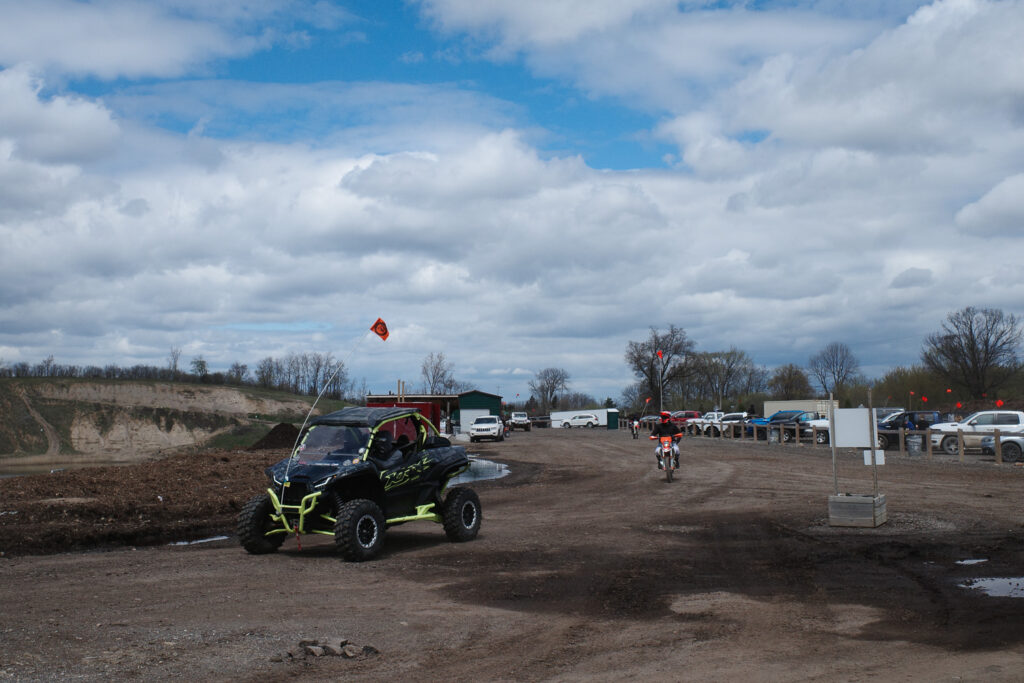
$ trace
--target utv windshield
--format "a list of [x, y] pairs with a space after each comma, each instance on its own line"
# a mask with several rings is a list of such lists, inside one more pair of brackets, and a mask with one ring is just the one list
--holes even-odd
[[346, 457], [358, 456], [366, 446], [369, 439], [370, 431], [368, 427], [335, 426], [327, 425], [314, 425], [308, 429], [305, 436], [297, 447], [293, 456], [308, 462], [323, 460], [340, 460]]

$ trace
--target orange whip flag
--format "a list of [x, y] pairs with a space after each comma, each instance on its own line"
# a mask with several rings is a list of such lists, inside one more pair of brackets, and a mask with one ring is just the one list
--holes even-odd
[[386, 323], [379, 317], [373, 325], [369, 328], [383, 340], [388, 340], [389, 332]]

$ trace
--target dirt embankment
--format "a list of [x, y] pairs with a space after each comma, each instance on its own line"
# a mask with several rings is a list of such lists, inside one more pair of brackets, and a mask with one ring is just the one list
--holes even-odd
[[126, 407], [143, 407], [196, 412], [220, 413], [236, 416], [270, 416], [285, 413], [295, 413], [304, 414], [310, 405], [298, 399], [282, 400], [256, 396], [233, 387], [187, 385], [171, 383], [85, 382], [62, 383], [62, 382], [34, 384], [31, 390], [34, 395], [42, 398], [63, 401]]
[[0, 463], [16, 464], [20, 467], [53, 462], [56, 467], [65, 465], [58, 457], [75, 464], [94, 461], [121, 462], [142, 461], [169, 450], [205, 444], [218, 435], [269, 420], [277, 421], [283, 416], [301, 420], [310, 407], [308, 402], [285, 395], [276, 398], [233, 387], [208, 387], [183, 384], [152, 382], [29, 381], [5, 380], [0, 387]]

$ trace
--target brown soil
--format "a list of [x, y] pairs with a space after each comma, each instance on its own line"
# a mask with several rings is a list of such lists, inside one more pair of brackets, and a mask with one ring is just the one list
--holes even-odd
[[[873, 530], [829, 527], [826, 498], [833, 489], [828, 449], [695, 439], [684, 441], [684, 469], [671, 485], [656, 471], [649, 444], [618, 431], [535, 430], [496, 444], [474, 444], [470, 450], [510, 466], [509, 477], [475, 484], [486, 514], [480, 537], [471, 543], [450, 544], [438, 526], [421, 522], [389, 529], [384, 554], [374, 562], [354, 565], [340, 560], [329, 537], [290, 539], [276, 555], [250, 556], [232, 538], [239, 505], [263, 486], [262, 468], [283, 456], [283, 451], [238, 451], [178, 456], [135, 466], [94, 468], [0, 481], [0, 680], [152, 680], [166, 677], [211, 680], [625, 680], [938, 680], [1019, 681], [1024, 670], [1024, 602], [958, 586], [973, 577], [1020, 577], [1024, 569], [1021, 485], [1024, 469], [969, 456], [967, 462], [888, 455], [878, 481], [888, 500], [889, 523]], [[870, 494], [873, 481], [859, 454], [848, 453], [838, 462], [841, 490]], [[351, 657], [306, 654], [302, 639], [326, 641], [342, 636], [358, 646]], [[171, 541], [207, 539], [218, 534], [229, 539], [189, 545], [169, 545]]]

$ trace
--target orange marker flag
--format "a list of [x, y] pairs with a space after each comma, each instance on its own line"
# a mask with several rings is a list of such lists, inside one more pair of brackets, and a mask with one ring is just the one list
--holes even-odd
[[369, 328], [383, 340], [388, 340], [389, 332], [386, 323], [379, 317], [373, 325]]

